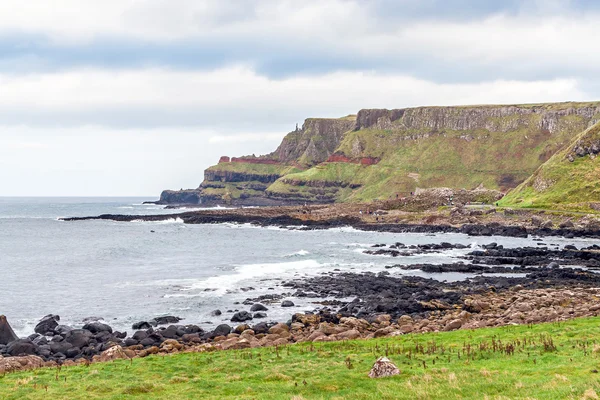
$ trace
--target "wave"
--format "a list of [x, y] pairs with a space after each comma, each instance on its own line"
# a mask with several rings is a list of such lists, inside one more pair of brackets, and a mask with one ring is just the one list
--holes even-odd
[[296, 252], [286, 255], [285, 257], [305, 256], [306, 255], [310, 254], [310, 252], [305, 250], [300, 250]]
[[156, 221], [148, 221], [139, 219], [133, 220], [130, 222], [149, 224], [157, 225], [172, 224], [183, 224], [184, 222], [182, 218], [176, 217], [178, 218], [172, 218], [164, 220]]
[[317, 269], [322, 266], [315, 260], [304, 260], [279, 263], [267, 263], [240, 265], [235, 268], [235, 273], [226, 275], [222, 275], [208, 278], [193, 284], [186, 290], [210, 290], [206, 292], [197, 294], [196, 296], [203, 295], [220, 296], [226, 293], [230, 290], [238, 289], [241, 282], [254, 280], [266, 276], [271, 277], [282, 277], [282, 275], [288, 275], [292, 272], [304, 272]]

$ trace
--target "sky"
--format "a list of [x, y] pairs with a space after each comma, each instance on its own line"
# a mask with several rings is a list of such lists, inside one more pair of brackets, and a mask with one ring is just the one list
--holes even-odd
[[0, 196], [158, 196], [161, 190], [198, 187], [203, 178], [203, 170], [218, 161], [219, 157], [267, 153], [275, 149], [285, 134], [309, 117], [338, 117], [355, 113], [362, 108], [401, 108], [410, 106], [600, 100], [600, 50], [600, 2], [593, 0], [302, 0], [1, 0], [0, 5]]

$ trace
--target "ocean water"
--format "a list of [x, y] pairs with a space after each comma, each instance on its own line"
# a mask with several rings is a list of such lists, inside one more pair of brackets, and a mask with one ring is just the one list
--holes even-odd
[[[148, 198], [0, 198], [0, 314], [5, 314], [18, 335], [28, 335], [41, 317], [49, 313], [60, 314], [62, 323], [79, 327], [88, 316], [101, 318], [115, 328], [131, 332], [131, 323], [163, 315], [174, 315], [184, 318], [183, 323], [195, 323], [206, 329], [229, 320], [234, 310], [249, 309], [238, 302], [264, 294], [285, 293], [282, 281], [339, 270], [357, 272], [385, 270], [385, 265], [451, 262], [471, 250], [453, 250], [399, 258], [365, 255], [363, 251], [378, 243], [396, 243], [415, 244], [448, 242], [467, 244], [473, 248], [494, 241], [507, 247], [535, 245], [531, 238], [473, 237], [457, 234], [397, 234], [359, 231], [349, 228], [309, 231], [229, 224], [187, 225], [176, 219], [161, 222], [59, 221], [58, 217], [95, 215], [107, 213], [136, 214], [174, 213], [159, 206], [142, 204]], [[270, 305], [267, 320], [286, 321], [296, 312], [314, 310], [313, 300], [290, 297], [296, 306], [289, 309]], [[465, 279], [467, 274], [426, 274], [420, 271], [404, 271], [396, 268], [388, 270], [392, 275], [409, 274], [444, 280]], [[583, 239], [546, 238], [545, 243], [587, 245], [592, 241]], [[210, 312], [216, 308], [224, 312], [221, 317], [211, 317]]]

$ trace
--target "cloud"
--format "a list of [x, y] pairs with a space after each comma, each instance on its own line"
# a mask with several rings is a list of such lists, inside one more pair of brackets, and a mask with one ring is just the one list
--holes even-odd
[[373, 71], [406, 74], [439, 82], [503, 79], [518, 80], [562, 78], [574, 76], [594, 78], [600, 54], [591, 50], [600, 39], [600, 32], [596, 26], [600, 16], [600, 7], [586, 1], [513, 1], [503, 2], [454, 0], [392, 1], [325, 0], [281, 1], [266, 0], [226, 2], [214, 0], [168, 0], [128, 1], [56, 0], [50, 8], [47, 1], [28, 1], [6, 0], [0, 3], [0, 50], [10, 60], [0, 67], [6, 71], [20, 71], [20, 60], [32, 57], [39, 68], [71, 68], [75, 65], [91, 67], [108, 66], [125, 68], [155, 66], [188, 69], [212, 69], [234, 64], [249, 65], [262, 74], [274, 77], [287, 77], [299, 74], [320, 74], [337, 71]]
[[282, 137], [281, 133], [247, 133], [243, 134], [223, 135], [212, 136], [208, 139], [208, 143], [241, 143], [263, 141], [268, 141], [275, 142], [280, 141]]
[[362, 108], [394, 108], [423, 105], [438, 105], [539, 102], [574, 100], [591, 100], [593, 96], [582, 90], [577, 79], [560, 79], [533, 81], [514, 81], [498, 80], [476, 83], [452, 84], [440, 84], [404, 75], [381, 74], [373, 72], [339, 72], [307, 77], [297, 76], [284, 79], [270, 79], [247, 67], [236, 66], [210, 71], [185, 71], [155, 68], [128, 70], [81, 69], [48, 73], [35, 73], [20, 75], [0, 75], [0, 116], [6, 124], [18, 124], [26, 121], [31, 125], [77, 125], [86, 124], [118, 127], [191, 126], [209, 128], [226, 126], [230, 133], [261, 131], [266, 126], [272, 131], [286, 124], [292, 125], [307, 117], [334, 117], [356, 112]]

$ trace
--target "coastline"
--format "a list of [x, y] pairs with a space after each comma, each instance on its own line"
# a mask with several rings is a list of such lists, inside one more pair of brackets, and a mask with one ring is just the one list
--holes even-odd
[[337, 227], [351, 227], [358, 230], [397, 233], [460, 233], [472, 236], [491, 236], [524, 237], [531, 235], [542, 237], [550, 236], [600, 238], [600, 223], [597, 219], [585, 214], [522, 209], [470, 208], [456, 208], [439, 211], [435, 210], [412, 212], [389, 208], [384, 204], [337, 204], [331, 205], [291, 206], [200, 210], [158, 215], [139, 215], [105, 214], [95, 216], [59, 218], [63, 221], [109, 220], [121, 222], [144, 221], [160, 221], [179, 219], [188, 224], [207, 224], [232, 223], [300, 229], [327, 229]]
[[[59, 316], [47, 315], [36, 327], [36, 333], [0, 346], [0, 368], [6, 371], [94, 362], [180, 352], [198, 352], [288, 345], [292, 343], [333, 341], [390, 337], [407, 334], [560, 321], [574, 318], [600, 315], [600, 274], [588, 270], [600, 267], [600, 254], [596, 245], [578, 249], [568, 245], [562, 251], [531, 247], [507, 249], [493, 243], [467, 254], [463, 259], [469, 263], [458, 262], [452, 264], [403, 266], [390, 264], [389, 268], [474, 272], [476, 276], [462, 281], [448, 282], [414, 276], [390, 276], [389, 272], [371, 273], [332, 272], [308, 278], [293, 279], [282, 285], [294, 292], [294, 296], [314, 299], [314, 313], [300, 314], [290, 311], [291, 320], [285, 321], [256, 322], [260, 318], [252, 312], [283, 306], [283, 296], [267, 296], [247, 300], [233, 316], [230, 323], [217, 326], [215, 330], [205, 331], [198, 325], [184, 324], [176, 316], [162, 317], [134, 324], [134, 333], [116, 332], [103, 321], [90, 320], [80, 328], [61, 325]], [[376, 256], [381, 252], [407, 251], [407, 246], [396, 243], [374, 245], [368, 255]], [[424, 253], [441, 248], [458, 248], [465, 245], [441, 244], [412, 245], [409, 250]], [[585, 268], [560, 267], [564, 265], [584, 265]], [[522, 267], [503, 267], [508, 262]]]

